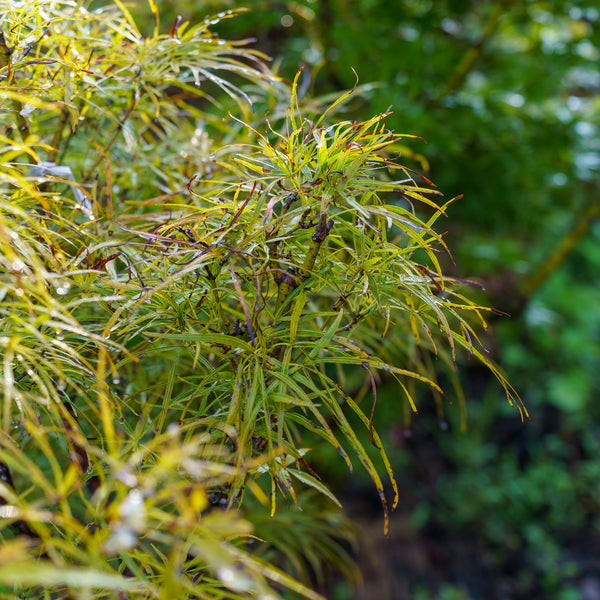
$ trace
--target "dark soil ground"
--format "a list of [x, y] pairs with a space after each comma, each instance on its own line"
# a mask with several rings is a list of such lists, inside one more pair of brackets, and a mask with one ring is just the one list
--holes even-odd
[[[391, 516], [388, 536], [384, 536], [381, 509], [378, 497], [371, 486], [347, 489], [345, 505], [350, 516], [362, 528], [361, 549], [357, 558], [364, 577], [364, 584], [351, 595], [353, 600], [414, 600], [417, 589], [422, 591], [420, 596], [437, 600], [444, 587], [453, 586], [465, 594], [442, 597], [470, 600], [524, 600], [554, 598], [574, 600], [600, 600], [600, 532], [593, 524], [598, 522], [598, 515], [590, 512], [584, 520], [586, 524], [577, 531], [566, 530], [557, 541], [560, 549], [559, 563], [569, 561], [577, 566], [572, 576], [558, 575], [559, 580], [548, 589], [548, 573], [541, 572], [539, 560], [526, 544], [504, 543], [500, 540], [492, 544], [482, 535], [481, 524], [473, 523], [461, 528], [432, 516], [420, 530], [412, 524], [411, 515], [420, 502], [436, 503], [436, 483], [441, 474], [455, 471], [456, 467], [440, 450], [434, 436], [417, 426], [408, 440], [398, 442], [410, 445], [416, 467], [400, 476], [410, 483], [401, 492], [400, 506]], [[522, 429], [516, 434], [509, 423], [498, 422], [498, 435], [501, 439], [494, 442], [505, 443], [507, 437], [512, 447], [523, 455], [521, 461], [524, 468], [529, 460], [527, 450], [532, 435], [545, 435], [561, 425], [555, 419], [549, 419], [538, 428]], [[594, 511], [598, 504], [597, 499], [588, 506], [582, 505], [581, 511]], [[545, 515], [539, 514], [541, 523]]]

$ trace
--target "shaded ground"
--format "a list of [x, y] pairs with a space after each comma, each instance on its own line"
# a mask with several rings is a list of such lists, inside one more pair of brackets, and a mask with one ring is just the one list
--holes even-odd
[[[500, 563], [473, 530], [457, 534], [449, 532], [440, 523], [417, 532], [412, 528], [407, 514], [396, 514], [391, 520], [389, 536], [384, 538], [380, 520], [357, 519], [365, 531], [365, 545], [358, 560], [364, 575], [364, 585], [352, 595], [353, 600], [414, 600], [415, 589], [429, 590], [432, 598], [444, 587], [455, 586], [465, 591], [464, 598], [499, 600], [509, 599], [516, 600], [547, 597], [541, 583], [542, 576], [529, 561], [526, 548], [508, 553]], [[567, 582], [571, 589], [578, 589], [580, 596], [567, 596], [584, 600], [600, 600], [600, 538], [587, 532], [581, 532], [581, 536], [572, 547], [565, 549], [572, 557], [579, 560], [583, 568], [582, 575]]]
[[[600, 532], [598, 528], [597, 499], [588, 503], [584, 494], [579, 505], [580, 526], [576, 529], [567, 526], [572, 516], [565, 513], [565, 527], [547, 524], [545, 510], [533, 516], [557, 545], [558, 551], [552, 560], [543, 555], [544, 541], [537, 545], [520, 533], [528, 523], [506, 523], [506, 535], [491, 540], [483, 519], [497, 519], [502, 524], [505, 514], [481, 514], [478, 519], [459, 527], [448, 518], [448, 507], [440, 508], [444, 500], [439, 498], [438, 481], [441, 476], [457, 470], [457, 465], [443, 454], [434, 436], [417, 424], [409, 439], [397, 442], [409, 446], [415, 458], [410, 472], [399, 473], [399, 481], [410, 483], [401, 492], [401, 505], [391, 518], [389, 536], [384, 536], [379, 499], [370, 486], [347, 489], [345, 505], [352, 517], [363, 528], [362, 547], [358, 560], [364, 575], [364, 585], [351, 596], [353, 600], [403, 600], [451, 598], [455, 600], [515, 600], [557, 598], [568, 600], [600, 600]], [[524, 470], [531, 459], [527, 450], [533, 434], [549, 434], [561, 427], [560, 422], [552, 418], [542, 418], [536, 427], [519, 429], [516, 434], [509, 421], [498, 423], [496, 444], [510, 439], [511, 448], [520, 455], [521, 466]], [[429, 503], [431, 513], [425, 525], [418, 529], [410, 519], [421, 503]], [[586, 457], [576, 448], [573, 455], [582, 462]], [[576, 469], [579, 465], [572, 461], [564, 467]], [[436, 511], [438, 506], [444, 519], [438, 518]], [[471, 489], [474, 497], [480, 492], [476, 489]], [[341, 593], [330, 597], [342, 597]]]

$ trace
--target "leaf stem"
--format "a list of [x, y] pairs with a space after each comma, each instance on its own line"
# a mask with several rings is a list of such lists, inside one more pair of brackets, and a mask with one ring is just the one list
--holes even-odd
[[276, 280], [278, 284], [278, 294], [276, 304], [276, 311], [278, 311], [296, 287], [310, 276], [322, 245], [334, 224], [333, 220], [327, 220], [327, 212], [322, 212], [314, 234], [312, 235], [302, 267], [298, 268], [296, 275], [289, 272], [285, 272], [277, 276]]

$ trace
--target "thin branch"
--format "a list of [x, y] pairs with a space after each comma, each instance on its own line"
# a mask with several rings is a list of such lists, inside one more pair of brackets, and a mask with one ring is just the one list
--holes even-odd
[[594, 199], [589, 203], [579, 215], [572, 226], [570, 230], [561, 240], [537, 270], [532, 277], [527, 278], [520, 287], [520, 292], [523, 303], [537, 291], [559, 268], [576, 248], [578, 244], [587, 234], [598, 217], [600, 217], [600, 203]]
[[498, 3], [486, 23], [481, 37], [477, 43], [469, 48], [457, 65], [451, 75], [442, 91], [432, 104], [439, 105], [442, 99], [458, 90], [483, 54], [484, 47], [496, 30], [499, 20], [505, 10], [507, 2], [503, 1]]

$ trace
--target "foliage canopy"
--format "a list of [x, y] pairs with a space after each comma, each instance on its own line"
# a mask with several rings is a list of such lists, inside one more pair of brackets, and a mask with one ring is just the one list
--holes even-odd
[[[318, 575], [318, 557], [328, 556], [348, 572], [347, 559], [332, 533], [332, 518], [312, 523], [311, 545], [279, 546], [274, 526], [270, 543], [255, 550], [250, 508], [258, 504], [274, 519], [302, 520], [286, 503], [305, 508], [335, 497], [311, 466], [304, 440], [308, 432], [335, 448], [351, 470], [354, 459], [368, 471], [388, 512], [380, 471], [348, 420], [355, 414], [368, 433], [397, 495], [390, 464], [373, 423], [380, 377], [394, 378], [400, 391], [397, 410], [416, 411], [415, 385], [427, 386], [441, 403], [444, 393], [436, 381], [429, 356], [437, 356], [451, 371], [457, 352], [466, 351], [484, 363], [498, 378], [511, 402], [524, 409], [499, 370], [483, 353], [474, 326], [487, 310], [464, 295], [469, 282], [444, 276], [438, 256], [448, 249], [434, 226], [449, 205], [429, 181], [397, 163], [396, 155], [405, 138], [386, 129], [386, 112], [364, 122], [336, 120], [353, 90], [334, 100], [302, 96], [301, 71], [290, 86], [267, 70], [264, 56], [241, 42], [223, 41], [211, 28], [235, 13], [219, 13], [194, 26], [177, 20], [162, 34], [155, 2], [148, 1], [157, 25], [144, 35], [122, 2], [94, 8], [87, 2], [37, 0], [25, 3], [4, 0], [1, 5], [0, 98], [5, 119], [0, 170], [1, 326], [0, 530], [5, 542], [0, 557], [0, 581], [7, 594], [44, 598], [50, 589], [65, 597], [214, 598], [274, 597], [285, 587], [311, 599], [319, 596], [288, 573], [306, 573], [305, 560]], [[336, 537], [351, 535], [340, 525]]]

